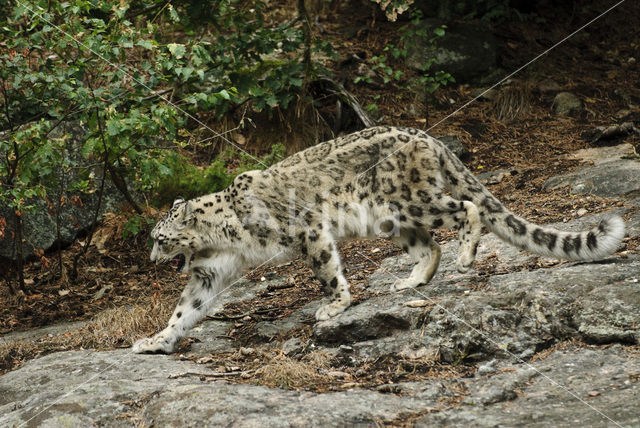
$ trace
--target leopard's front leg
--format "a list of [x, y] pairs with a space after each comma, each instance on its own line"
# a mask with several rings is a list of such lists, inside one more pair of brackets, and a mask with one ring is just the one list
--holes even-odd
[[133, 346], [132, 351], [136, 353], [172, 353], [182, 338], [184, 338], [192, 326], [204, 318], [215, 299], [223, 291], [221, 286], [232, 278], [229, 271], [233, 264], [219, 265], [220, 260], [212, 260], [193, 264], [192, 275], [184, 289], [166, 328], [152, 337], [139, 340]]

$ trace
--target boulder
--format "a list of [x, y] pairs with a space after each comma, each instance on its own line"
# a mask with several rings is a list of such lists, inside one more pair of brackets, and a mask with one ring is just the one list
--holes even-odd
[[[64, 178], [62, 195], [65, 201], [59, 213], [60, 223], [60, 242], [58, 242], [55, 210], [51, 210], [46, 201], [40, 200], [31, 201], [36, 207], [33, 213], [23, 215], [23, 256], [33, 255], [34, 248], [46, 250], [55, 247], [58, 243], [64, 247], [74, 241], [78, 234], [86, 230], [92, 225], [98, 202], [98, 191], [93, 191], [86, 193], [68, 190], [68, 186], [79, 179], [78, 168], [74, 168]], [[80, 168], [85, 167], [89, 169], [91, 174], [98, 178], [102, 176], [102, 170], [100, 166], [95, 166], [95, 160], [88, 160], [83, 157], [81, 151], [83, 141], [87, 132], [87, 128], [79, 122], [66, 122], [61, 124], [51, 132], [50, 138], [68, 137], [66, 156], [73, 160]], [[99, 211], [100, 216], [106, 212], [117, 210], [119, 205], [124, 202], [124, 198], [107, 177], [101, 209]], [[0, 257], [16, 260], [15, 242], [12, 238], [13, 233], [6, 233], [4, 239], [0, 239]], [[11, 208], [0, 201], [0, 218], [5, 218], [7, 222], [7, 230], [12, 231], [15, 226], [15, 217]], [[50, 201], [55, 201], [59, 193], [58, 186], [51, 187], [51, 183], [47, 183]]]
[[[429, 70], [430, 75], [439, 70], [450, 73], [456, 79], [456, 83], [463, 83], [490, 73], [496, 66], [496, 40], [488, 28], [482, 25], [465, 22], [464, 24], [452, 24], [448, 26], [443, 37], [437, 40], [435, 47], [424, 38], [416, 37], [412, 41], [406, 61], [407, 66], [421, 72], [426, 64], [432, 57], [436, 60]], [[433, 35], [433, 30], [443, 24], [440, 20], [432, 19], [426, 19], [419, 24], [429, 35]]]
[[459, 139], [456, 135], [447, 135], [436, 138], [440, 141], [460, 159], [465, 159], [469, 155], [469, 151]]
[[555, 113], [560, 116], [568, 116], [577, 113], [582, 110], [582, 100], [575, 95], [569, 92], [560, 92], [554, 97], [552, 108]]

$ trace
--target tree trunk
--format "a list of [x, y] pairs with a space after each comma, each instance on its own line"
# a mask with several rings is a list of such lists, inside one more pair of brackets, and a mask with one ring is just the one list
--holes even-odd
[[15, 232], [15, 245], [17, 261], [17, 272], [18, 288], [26, 294], [28, 293], [25, 286], [24, 277], [24, 265], [23, 242], [23, 228], [22, 217], [16, 213]]
[[137, 214], [143, 214], [143, 210], [137, 203], [130, 193], [126, 182], [118, 170], [110, 163], [108, 163], [107, 166], [112, 182], [125, 198], [129, 204], [133, 207]]

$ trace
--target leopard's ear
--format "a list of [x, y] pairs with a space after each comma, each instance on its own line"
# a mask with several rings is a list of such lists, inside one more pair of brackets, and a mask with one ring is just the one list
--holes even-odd
[[183, 226], [195, 226], [197, 222], [197, 218], [194, 212], [193, 205], [190, 201], [185, 201], [183, 205], [181, 218]]
[[188, 219], [192, 217], [193, 215], [193, 209], [192, 205], [190, 201], [182, 201], [182, 203], [184, 203], [183, 215], [184, 219]]
[[172, 205], [172, 208], [185, 202], [183, 198], [179, 197], [176, 199], [175, 199]]

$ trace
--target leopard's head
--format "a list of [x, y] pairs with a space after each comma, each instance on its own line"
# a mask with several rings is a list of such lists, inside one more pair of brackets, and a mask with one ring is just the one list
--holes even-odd
[[172, 207], [156, 225], [150, 234], [154, 242], [152, 251], [150, 257], [152, 262], [158, 264], [173, 261], [177, 267], [182, 272], [187, 272], [193, 255], [197, 251], [196, 244], [199, 235], [196, 233], [193, 212], [190, 202], [182, 199], [178, 199], [173, 202]]

